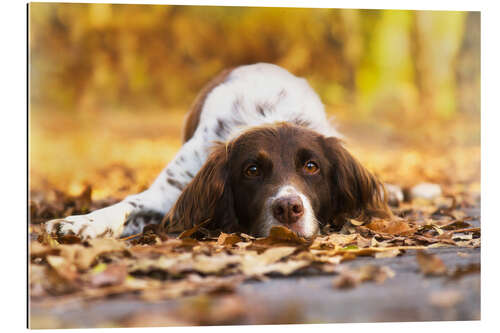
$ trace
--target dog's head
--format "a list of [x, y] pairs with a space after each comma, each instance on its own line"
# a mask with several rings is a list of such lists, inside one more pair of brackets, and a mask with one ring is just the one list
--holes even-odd
[[274, 225], [283, 225], [305, 237], [311, 237], [317, 233], [320, 226], [328, 223], [340, 226], [346, 218], [365, 218], [375, 215], [383, 215], [389, 213], [384, 198], [382, 184], [361, 165], [342, 145], [339, 139], [331, 137], [327, 138], [309, 129], [285, 123], [252, 128], [226, 143], [217, 145], [205, 164], [181, 195], [169, 214], [169, 221], [183, 228], [188, 228], [199, 223], [210, 221], [210, 227], [230, 232], [241, 231], [257, 236], [266, 236]]

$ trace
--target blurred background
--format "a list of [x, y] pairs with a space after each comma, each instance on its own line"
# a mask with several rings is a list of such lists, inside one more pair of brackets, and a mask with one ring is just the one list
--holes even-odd
[[88, 184], [92, 184], [94, 198], [121, 197], [147, 187], [181, 145], [180, 136], [183, 116], [204, 84], [224, 68], [258, 62], [268, 62], [280, 65], [296, 75], [305, 77], [321, 97], [329, 114], [335, 116], [340, 131], [345, 133], [349, 147], [360, 160], [385, 180], [404, 186], [423, 181], [437, 182], [449, 190], [479, 190], [480, 128], [480, 12], [334, 9], [316, 9], [140, 5], [30, 3], [29, 7], [30, 119], [30, 187], [47, 195], [49, 188], [77, 194]]

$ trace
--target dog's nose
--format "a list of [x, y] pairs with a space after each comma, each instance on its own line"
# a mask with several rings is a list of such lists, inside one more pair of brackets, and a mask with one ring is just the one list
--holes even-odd
[[278, 221], [284, 224], [292, 224], [298, 221], [301, 216], [303, 216], [304, 212], [303, 204], [301, 198], [297, 195], [289, 195], [291, 196], [282, 197], [275, 199], [272, 205], [272, 209], [273, 215]]

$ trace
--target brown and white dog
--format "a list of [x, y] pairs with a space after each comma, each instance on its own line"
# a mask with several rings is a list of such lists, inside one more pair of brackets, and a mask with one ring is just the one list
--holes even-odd
[[46, 231], [58, 234], [75, 234], [85, 238], [108, 236], [116, 237], [140, 232], [147, 223], [159, 223], [167, 213], [166, 221], [172, 226], [183, 229], [208, 221], [208, 227], [228, 232], [241, 231], [257, 236], [266, 236], [274, 225], [285, 225], [305, 238], [317, 234], [321, 225], [329, 224], [340, 226], [346, 218], [367, 218], [374, 215], [390, 214], [384, 199], [384, 186], [361, 165], [343, 146], [338, 132], [329, 124], [321, 101], [305, 80], [297, 77], [275, 65], [260, 63], [225, 71], [209, 83], [200, 93], [187, 117], [184, 130], [184, 144], [176, 156], [160, 174], [148, 190], [128, 197], [119, 203], [84, 215], [72, 216], [47, 222]]

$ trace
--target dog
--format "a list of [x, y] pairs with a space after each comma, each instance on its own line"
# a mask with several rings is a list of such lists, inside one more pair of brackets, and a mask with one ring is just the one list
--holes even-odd
[[140, 233], [146, 224], [162, 223], [166, 229], [181, 231], [202, 223], [209, 229], [231, 232], [243, 232], [256, 236], [267, 236], [273, 226], [286, 226], [301, 236], [309, 238], [317, 234], [322, 226], [327, 224], [339, 229], [347, 218], [366, 219], [390, 214], [383, 184], [351, 155], [343, 145], [341, 136], [328, 120], [321, 100], [305, 80], [295, 76], [279, 66], [262, 63], [225, 70], [205, 86], [197, 97], [186, 118], [181, 149], [146, 191], [133, 195], [114, 205], [85, 214], [52, 220], [46, 223], [46, 232], [58, 235], [74, 234], [84, 239], [99, 237], [117, 237]]

